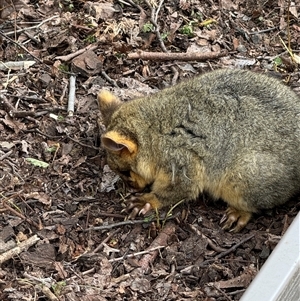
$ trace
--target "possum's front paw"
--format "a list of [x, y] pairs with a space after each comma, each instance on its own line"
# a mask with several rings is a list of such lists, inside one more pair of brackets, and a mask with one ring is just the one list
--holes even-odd
[[[235, 232], [236, 233], [240, 231], [244, 228], [251, 218], [252, 214], [249, 212], [238, 210], [232, 207], [228, 207], [220, 222], [220, 223], [224, 223], [224, 225], [221, 229], [228, 230], [231, 232]], [[231, 228], [235, 222], [236, 223], [235, 227]]]
[[144, 215], [153, 209], [156, 210], [162, 207], [161, 203], [153, 193], [145, 193], [143, 194], [139, 193], [132, 196], [127, 200], [125, 201], [126, 205], [126, 211], [129, 212], [128, 219], [133, 219], [138, 215]]

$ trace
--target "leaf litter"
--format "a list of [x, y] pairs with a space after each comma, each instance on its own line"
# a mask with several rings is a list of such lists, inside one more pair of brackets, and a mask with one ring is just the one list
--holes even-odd
[[[207, 0], [203, 1], [134, 1], [130, 0], [108, 1], [39, 1], [1, 0], [0, 5], [1, 22], [0, 35], [1, 42], [0, 95], [0, 258], [0, 300], [155, 300], [238, 300], [270, 254], [299, 210], [297, 199], [281, 207], [254, 217], [241, 233], [235, 234], [222, 231], [218, 223], [226, 206], [221, 201], [213, 202], [205, 194], [195, 202], [185, 203], [174, 209], [170, 220], [158, 223], [155, 216], [135, 221], [124, 221], [122, 201], [126, 196], [126, 191], [117, 176], [110, 171], [98, 138], [104, 129], [96, 100], [97, 92], [104, 87], [125, 101], [156, 91], [202, 72], [218, 68], [244, 68], [259, 72], [267, 72], [287, 82], [296, 92], [300, 93], [299, 54], [300, 37], [299, 20], [299, 6], [294, 1], [278, 0], [274, 6], [274, 1]], [[68, 115], [68, 100], [69, 78], [74, 72], [76, 76], [76, 94], [73, 117]], [[146, 53], [147, 59], [139, 58]], [[188, 59], [176, 60], [188, 56]]]

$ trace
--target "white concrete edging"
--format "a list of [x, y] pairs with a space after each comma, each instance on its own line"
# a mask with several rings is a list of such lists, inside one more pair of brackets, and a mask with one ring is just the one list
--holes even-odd
[[300, 301], [300, 211], [294, 220], [259, 272], [243, 295], [240, 301]]

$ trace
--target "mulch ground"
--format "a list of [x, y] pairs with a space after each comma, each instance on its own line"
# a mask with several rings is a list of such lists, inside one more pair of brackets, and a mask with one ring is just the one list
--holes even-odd
[[[126, 222], [122, 203], [127, 194], [124, 185], [106, 164], [104, 151], [100, 147], [100, 135], [104, 130], [96, 100], [97, 91], [105, 87], [124, 100], [151, 93], [203, 72], [219, 68], [241, 68], [268, 73], [286, 82], [290, 87], [300, 94], [300, 33], [299, 20], [300, 6], [284, 0], [272, 1], [210, 0], [150, 1], [96, 1], [48, 0], [44, 1], [0, 0], [0, 79], [0, 300], [81, 300], [203, 300], [207, 301], [238, 300], [262, 266], [298, 212], [300, 206], [297, 198], [282, 206], [254, 216], [248, 225], [238, 234], [223, 231], [219, 223], [226, 208], [222, 201], [213, 201], [206, 195], [201, 196], [197, 201], [181, 204], [168, 215], [163, 211], [160, 221], [155, 215]], [[69, 100], [71, 75], [76, 76], [75, 110]]]

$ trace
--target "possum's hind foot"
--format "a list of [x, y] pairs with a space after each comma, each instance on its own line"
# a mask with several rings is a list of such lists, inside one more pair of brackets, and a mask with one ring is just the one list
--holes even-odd
[[[251, 218], [252, 214], [252, 213], [240, 210], [238, 210], [232, 207], [228, 207], [220, 222], [220, 224], [224, 224], [222, 228], [224, 230], [228, 230], [232, 232], [236, 233], [242, 230], [247, 224]], [[236, 225], [233, 227], [234, 223]]]

